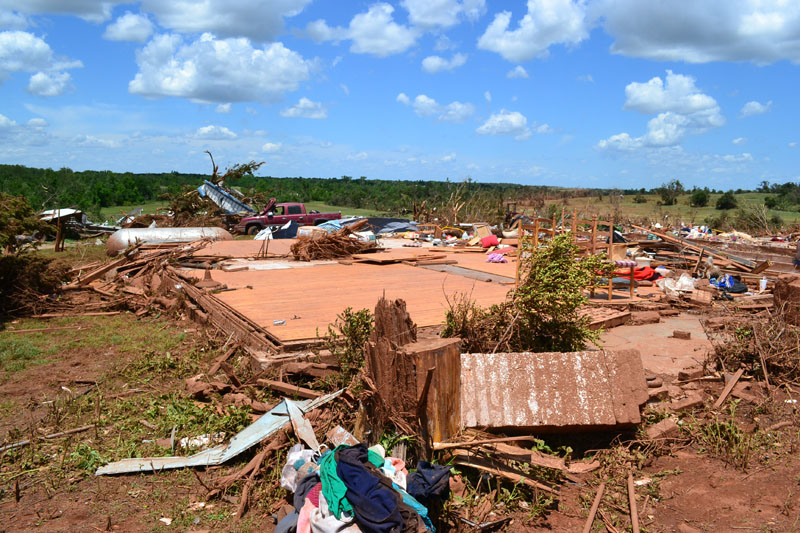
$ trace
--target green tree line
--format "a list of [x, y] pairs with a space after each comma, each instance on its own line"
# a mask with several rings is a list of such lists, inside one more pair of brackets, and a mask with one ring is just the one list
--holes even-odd
[[[264, 177], [250, 175], [226, 184], [235, 188], [248, 197], [256, 195], [276, 198], [285, 202], [320, 202], [336, 206], [373, 209], [385, 212], [410, 213], [414, 205], [426, 202], [428, 206], [442, 205], [457, 191], [468, 195], [481, 194], [496, 197], [499, 206], [505, 198], [518, 198], [555, 191], [560, 189], [542, 186], [526, 186], [504, 183], [480, 183], [469, 180], [463, 183], [447, 181], [420, 180], [406, 181], [343, 177], [338, 178]], [[74, 171], [66, 167], [58, 170], [34, 168], [18, 165], [0, 165], [0, 192], [26, 197], [34, 208], [75, 207], [92, 214], [103, 207], [134, 204], [157, 200], [167, 194], [177, 194], [200, 185], [212, 176], [202, 174], [168, 173], [141, 173], [101, 171]]]

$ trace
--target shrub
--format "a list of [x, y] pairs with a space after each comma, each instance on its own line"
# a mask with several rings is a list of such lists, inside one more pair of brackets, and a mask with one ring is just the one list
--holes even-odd
[[583, 292], [591, 285], [598, 274], [608, 275], [613, 267], [601, 256], [579, 257], [580, 248], [572, 242], [569, 235], [559, 235], [543, 248], [534, 249], [530, 241], [522, 244], [520, 254], [526, 271], [518, 288], [510, 292], [505, 302], [484, 309], [463, 297], [452, 304], [446, 315], [446, 324], [441, 336], [448, 337], [461, 337], [464, 342], [462, 349], [473, 352], [574, 351], [584, 349], [588, 342], [597, 342], [600, 332], [588, 329], [589, 319], [577, 312], [586, 300]]
[[661, 201], [663, 205], [675, 205], [679, 196], [684, 192], [684, 188], [679, 180], [673, 180], [668, 183], [663, 185], [656, 190], [661, 197]]
[[709, 196], [708, 192], [702, 189], [696, 189], [692, 194], [690, 198], [690, 205], [696, 207], [704, 207], [708, 205], [709, 200]]
[[716, 203], [716, 209], [721, 210], [727, 210], [732, 209], [737, 207], [738, 203], [732, 191], [728, 191], [719, 198]]
[[351, 307], [347, 307], [341, 314], [337, 315], [337, 320], [328, 327], [328, 337], [325, 345], [338, 360], [344, 377], [348, 381], [363, 367], [365, 358], [365, 345], [373, 328], [373, 314], [368, 308], [354, 311]]

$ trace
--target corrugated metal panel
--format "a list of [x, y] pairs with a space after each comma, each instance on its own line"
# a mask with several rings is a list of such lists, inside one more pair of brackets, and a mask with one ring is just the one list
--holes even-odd
[[[217, 446], [188, 457], [165, 457], [125, 459], [101, 467], [96, 471], [96, 475], [102, 475], [157, 471], [169, 469], [215, 465], [221, 464], [252, 447], [279, 430], [290, 422], [285, 399], [269, 412], [262, 416], [252, 424], [234, 436], [228, 443]], [[343, 390], [312, 400], [293, 402], [302, 412], [307, 413], [339, 396]]]
[[640, 423], [639, 407], [647, 400], [647, 390], [640, 354], [634, 350], [624, 350], [617, 352], [591, 351], [564, 353], [527, 353], [461, 354], [461, 418], [463, 427], [478, 427], [497, 428], [524, 427], [548, 430], [608, 427]]
[[206, 196], [221, 208], [230, 214], [241, 213], [255, 213], [255, 210], [235, 197], [223, 188], [206, 180], [198, 189], [198, 193], [204, 197]]

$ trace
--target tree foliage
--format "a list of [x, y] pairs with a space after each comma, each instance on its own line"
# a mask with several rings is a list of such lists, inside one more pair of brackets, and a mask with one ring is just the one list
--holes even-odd
[[52, 227], [46, 223], [41, 221], [26, 198], [19, 196], [13, 196], [0, 191], [0, 251], [5, 250], [16, 253], [25, 247], [27, 241], [19, 240], [17, 236], [30, 236], [36, 233], [45, 234], [52, 233]]
[[584, 294], [598, 275], [609, 275], [613, 266], [601, 256], [580, 256], [580, 248], [572, 242], [569, 235], [557, 235], [547, 246], [534, 249], [531, 243], [524, 243], [520, 255], [525, 258], [527, 270], [518, 288], [510, 292], [505, 302], [483, 309], [464, 297], [452, 303], [446, 317], [446, 323], [442, 337], [461, 337], [464, 343], [463, 349], [470, 352], [574, 351], [583, 350], [588, 342], [597, 342], [600, 332], [588, 329], [589, 318], [578, 314], [579, 309], [586, 301]]
[[690, 205], [694, 207], [704, 207], [708, 205], [709, 199], [709, 194], [707, 190], [703, 189], [697, 189], [690, 195]]
[[716, 209], [721, 210], [726, 210], [733, 209], [737, 207], [738, 203], [733, 191], [726, 191], [721, 197], [717, 199], [716, 205]]
[[661, 198], [662, 205], [675, 205], [679, 196], [684, 192], [684, 188], [682, 184], [679, 180], [671, 180], [670, 182], [661, 186], [657, 191]]

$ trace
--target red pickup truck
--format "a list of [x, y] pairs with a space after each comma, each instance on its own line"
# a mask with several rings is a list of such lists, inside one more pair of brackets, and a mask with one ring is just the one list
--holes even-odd
[[341, 219], [341, 213], [321, 213], [317, 211], [307, 211], [304, 203], [276, 203], [275, 199], [271, 198], [264, 209], [257, 215], [245, 217], [234, 227], [235, 232], [254, 235], [266, 227], [274, 227], [283, 225], [290, 221], [294, 221], [301, 225], [318, 225], [327, 221]]

